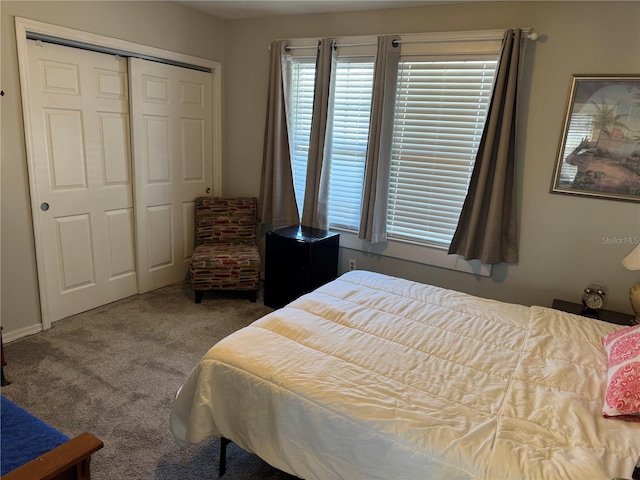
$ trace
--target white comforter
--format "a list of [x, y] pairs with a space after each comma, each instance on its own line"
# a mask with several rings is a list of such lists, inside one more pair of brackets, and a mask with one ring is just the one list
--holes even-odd
[[619, 327], [549, 309], [509, 304], [373, 273], [354, 270], [220, 341], [203, 357], [177, 395], [171, 415], [171, 430], [178, 441], [196, 443], [210, 436], [225, 436], [279, 469], [306, 479], [509, 479], [607, 479], [630, 476], [640, 452], [640, 425], [601, 417], [606, 375], [606, 359], [599, 337]]

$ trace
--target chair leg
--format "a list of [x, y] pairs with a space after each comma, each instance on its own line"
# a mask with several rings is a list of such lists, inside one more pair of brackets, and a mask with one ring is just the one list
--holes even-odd
[[195, 290], [195, 302], [196, 304], [200, 304], [202, 301], [204, 290]]
[[250, 291], [249, 292], [249, 300], [253, 303], [257, 302], [258, 290], [252, 290]]

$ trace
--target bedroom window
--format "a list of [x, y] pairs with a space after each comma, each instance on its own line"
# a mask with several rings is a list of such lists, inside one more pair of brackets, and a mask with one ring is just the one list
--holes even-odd
[[335, 82], [333, 113], [329, 128], [331, 177], [329, 195], [329, 223], [334, 228], [357, 230], [360, 219], [360, 212], [367, 147], [373, 78], [373, 59], [339, 59], [337, 63]]
[[399, 66], [392, 153], [391, 176], [387, 224], [389, 238], [397, 238], [444, 246], [448, 246], [454, 234], [468, 187], [485, 121], [497, 60], [474, 61], [401, 61]]
[[300, 57], [291, 63], [291, 73], [289, 97], [290, 113], [290, 129], [289, 133], [290, 151], [296, 199], [299, 212], [302, 212], [308, 160], [314, 89], [315, 67], [315, 58]]
[[[453, 237], [469, 184], [492, 90], [500, 42], [487, 42], [469, 47], [474, 41], [450, 39], [410, 43], [402, 53], [398, 67], [392, 143], [391, 172], [387, 220], [387, 239], [446, 249]], [[328, 214], [330, 228], [357, 233], [360, 223], [367, 142], [373, 80], [374, 56], [349, 56], [346, 48], [344, 55], [338, 50], [331, 113], [327, 121], [327, 143], [331, 147], [325, 150], [325, 161], [330, 163]], [[290, 133], [295, 190], [299, 211], [302, 212], [313, 100], [313, 89], [315, 74], [315, 57], [292, 57], [289, 84]]]
[[[359, 224], [370, 111], [373, 76], [373, 58], [338, 58], [336, 66], [335, 81], [333, 95], [334, 102], [328, 125], [327, 141], [330, 146], [327, 151], [331, 152], [331, 172], [329, 200], [329, 222], [332, 227], [356, 231]], [[292, 113], [292, 131], [290, 135], [295, 193], [299, 211], [302, 212], [306, 177], [313, 104], [313, 94], [315, 74], [315, 58], [295, 58], [292, 63], [291, 97]]]

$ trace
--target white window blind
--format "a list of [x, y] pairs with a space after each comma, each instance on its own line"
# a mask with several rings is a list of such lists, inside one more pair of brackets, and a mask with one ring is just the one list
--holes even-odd
[[311, 121], [312, 117], [315, 73], [315, 58], [297, 57], [291, 61], [290, 91], [285, 93], [289, 96], [289, 104], [291, 108], [289, 113], [289, 134], [292, 169], [297, 206], [300, 214], [303, 210], [303, 206], [310, 138]]
[[[330, 170], [329, 205], [329, 222], [331, 226], [357, 230], [359, 223], [370, 112], [373, 77], [373, 58], [341, 58], [337, 60], [333, 96], [334, 102], [328, 123], [328, 129], [326, 140], [328, 145], [326, 162]], [[291, 150], [294, 185], [299, 212], [302, 212], [308, 159], [315, 75], [315, 58], [294, 57], [291, 62], [290, 102], [291, 106], [290, 131]]]
[[448, 246], [454, 234], [470, 180], [491, 94], [494, 74], [497, 62], [493, 60], [425, 61], [402, 60], [399, 66], [392, 153], [392, 165], [388, 215], [388, 236], [439, 246]]
[[357, 230], [360, 220], [360, 213], [370, 116], [373, 79], [373, 58], [365, 59], [338, 58], [335, 79], [334, 102], [332, 119], [329, 123], [330, 160], [329, 221], [330, 226]]

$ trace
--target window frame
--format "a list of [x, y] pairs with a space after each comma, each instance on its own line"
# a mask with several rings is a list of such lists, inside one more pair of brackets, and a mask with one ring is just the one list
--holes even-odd
[[[330, 226], [330, 229], [341, 233], [341, 247], [374, 254], [470, 273], [481, 276], [491, 276], [491, 265], [485, 265], [476, 260], [467, 261], [457, 255], [448, 255], [446, 246], [433, 245], [402, 238], [388, 238], [386, 242], [375, 244], [359, 239], [356, 231]], [[401, 50], [401, 58], [412, 56], [435, 59], [446, 57], [477, 59], [479, 55], [494, 55], [498, 58], [505, 30], [491, 30], [493, 31], [456, 32], [398, 35]], [[375, 56], [376, 36], [365, 36], [363, 37], [341, 37], [335, 38], [338, 48], [349, 48], [349, 52], [344, 56], [371, 55], [372, 49]], [[289, 54], [293, 57], [301, 55], [315, 55], [318, 39], [293, 39], [287, 42], [290, 47]]]

